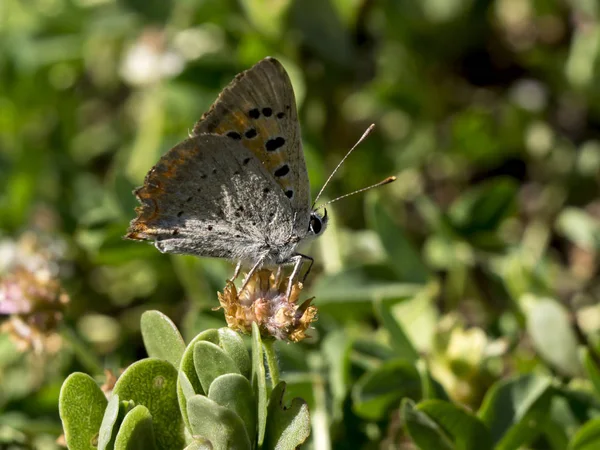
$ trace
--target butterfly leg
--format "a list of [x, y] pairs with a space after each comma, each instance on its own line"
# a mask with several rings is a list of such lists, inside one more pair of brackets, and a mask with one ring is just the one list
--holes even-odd
[[287, 299], [290, 297], [295, 278], [296, 278], [301, 268], [303, 261], [303, 255], [299, 254], [294, 255], [290, 259], [294, 261], [294, 268], [289, 278], [288, 283], [286, 295]]
[[309, 261], [310, 262], [309, 266], [302, 279], [303, 284], [304, 283], [308, 276], [311, 270], [314, 263], [314, 258], [311, 257], [303, 254], [299, 254], [302, 258]]
[[287, 297], [289, 298], [293, 284], [294, 280], [298, 275], [301, 269], [304, 260], [308, 260], [310, 264], [307, 271], [302, 279], [302, 283], [304, 283], [308, 275], [309, 274], [314, 263], [314, 258], [300, 253], [296, 253], [291, 259], [295, 260], [294, 268], [290, 276], [288, 284], [287, 293]]
[[231, 281], [234, 281], [239, 275], [241, 268], [242, 263], [240, 260], [237, 264], [232, 278]]
[[282, 267], [280, 264], [277, 268], [277, 270], [275, 280], [275, 285], [279, 285], [280, 281], [281, 281], [282, 271]]
[[264, 260], [264, 258], [260, 258], [254, 265], [247, 274], [238, 292], [242, 292], [251, 278], [252, 276], [258, 269], [262, 264]]

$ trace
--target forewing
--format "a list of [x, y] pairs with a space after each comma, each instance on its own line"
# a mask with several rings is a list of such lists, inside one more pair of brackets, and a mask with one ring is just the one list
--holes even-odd
[[268, 57], [262, 60], [248, 70], [239, 74], [222, 92], [210, 109], [194, 127], [193, 134], [212, 133], [228, 136], [232, 140], [237, 140], [260, 160], [266, 169], [290, 200], [293, 209], [296, 213], [296, 228], [301, 231], [308, 228], [310, 204], [310, 192], [307, 172], [302, 147], [300, 130], [293, 87], [283, 66], [276, 59]]
[[225, 258], [236, 260], [258, 260], [272, 248], [283, 245], [290, 240], [293, 230], [293, 214], [289, 201], [258, 159], [239, 142], [223, 136], [207, 134], [188, 139], [167, 152], [146, 176], [143, 186], [134, 192], [142, 205], [136, 209], [138, 216], [131, 223], [126, 237], [133, 239], [144, 239], [155, 240], [157, 248], [163, 252], [182, 253]]

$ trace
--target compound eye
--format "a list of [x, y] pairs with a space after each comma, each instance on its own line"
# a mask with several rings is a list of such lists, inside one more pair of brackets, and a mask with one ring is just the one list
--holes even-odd
[[322, 228], [322, 224], [320, 218], [313, 216], [310, 221], [310, 228], [313, 232], [316, 236], [317, 235], [321, 232]]

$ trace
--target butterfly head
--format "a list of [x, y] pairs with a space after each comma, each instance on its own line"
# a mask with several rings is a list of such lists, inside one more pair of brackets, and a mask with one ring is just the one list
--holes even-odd
[[309, 227], [308, 231], [309, 235], [315, 237], [321, 235], [325, 230], [327, 226], [328, 222], [327, 210], [323, 208], [324, 212], [322, 216], [317, 210], [313, 210], [310, 215]]

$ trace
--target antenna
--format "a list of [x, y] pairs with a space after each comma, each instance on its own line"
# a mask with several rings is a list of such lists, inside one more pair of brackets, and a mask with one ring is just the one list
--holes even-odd
[[[324, 190], [329, 183], [332, 178], [344, 162], [348, 157], [354, 150], [371, 132], [374, 128], [376, 124], [371, 124], [363, 134], [361, 137], [347, 153], [338, 164], [332, 172], [328, 178], [315, 198], [311, 209], [314, 209], [314, 207]], [[369, 187], [355, 192], [351, 194], [346, 194], [346, 196], [359, 192], [363, 190], [369, 189]], [[379, 183], [371, 187], [375, 187], [382, 184]], [[392, 181], [391, 179], [388, 183]]]
[[317, 207], [317, 209], [323, 208], [325, 206], [342, 199], [367, 190], [385, 185], [397, 180], [396, 176], [391, 176], [377, 183], [372, 185], [352, 192], [341, 196], [327, 202]]

